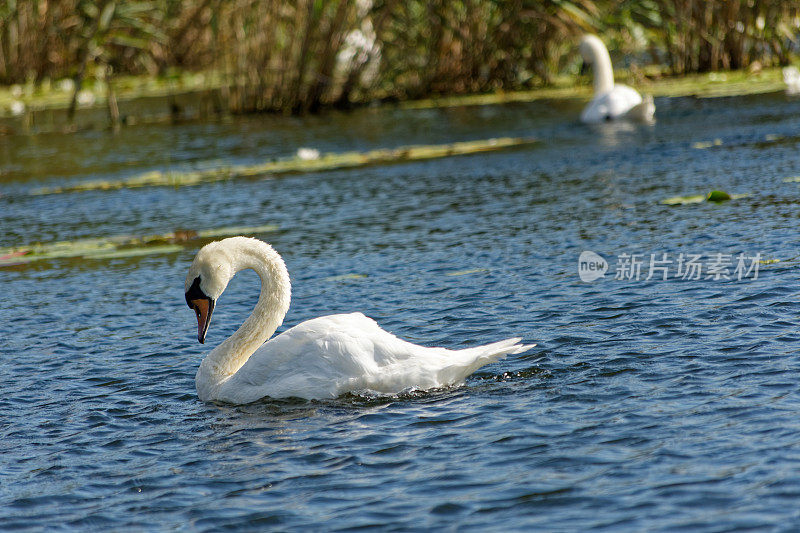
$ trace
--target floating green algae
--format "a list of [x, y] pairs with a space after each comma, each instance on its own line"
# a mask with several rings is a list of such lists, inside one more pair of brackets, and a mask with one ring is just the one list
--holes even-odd
[[150, 246], [139, 248], [127, 248], [93, 252], [88, 254], [83, 254], [81, 257], [89, 259], [116, 259], [136, 257], [147, 255], [153, 255], [173, 253], [182, 251], [184, 247], [177, 244], [170, 245]]
[[342, 281], [362, 279], [369, 277], [365, 274], [355, 273], [349, 273], [347, 274], [338, 275], [327, 277], [323, 280], [328, 281]]
[[491, 139], [460, 142], [438, 145], [421, 145], [407, 146], [391, 149], [380, 149], [364, 152], [328, 153], [314, 159], [296, 157], [250, 165], [222, 166], [209, 169], [189, 171], [151, 171], [122, 180], [113, 181], [109, 180], [86, 181], [72, 185], [39, 188], [31, 192], [35, 195], [43, 195], [85, 191], [164, 186], [177, 187], [235, 179], [269, 175], [275, 176], [311, 172], [315, 172], [434, 159], [446, 157], [496, 151], [531, 145], [537, 142], [533, 139], [504, 137]]
[[171, 253], [183, 250], [185, 245], [198, 240], [238, 235], [253, 235], [275, 231], [279, 228], [274, 225], [264, 225], [262, 226], [230, 227], [197, 231], [189, 230], [179, 230], [163, 234], [139, 236], [127, 235], [83, 239], [45, 243], [39, 243], [23, 246], [0, 248], [0, 267], [27, 263], [43, 260], [71, 258], [102, 259], [134, 257], [143, 255]]
[[705, 202], [706, 196], [702, 195], [694, 195], [690, 196], [679, 196], [671, 197], [663, 200], [659, 203], [666, 205], [683, 205], [696, 203], [700, 203]]
[[693, 143], [692, 148], [697, 149], [706, 149], [717, 146], [721, 146], [724, 142], [718, 138], [711, 141], [702, 141]]
[[487, 272], [490, 270], [487, 268], [475, 268], [471, 269], [452, 271], [445, 273], [446, 276], [460, 276], [478, 273]]
[[778, 134], [766, 134], [761, 140], [731, 143], [718, 138], [712, 140], [693, 142], [692, 149], [707, 149], [720, 147], [724, 145], [727, 148], [749, 147], [766, 148], [776, 145], [792, 145], [800, 142], [800, 135], [787, 136]]
[[751, 196], [749, 193], [737, 194], [730, 194], [726, 192], [717, 190], [711, 190], [708, 194], [704, 195], [678, 196], [672, 197], [663, 200], [659, 203], [666, 205], [680, 205], [695, 204], [707, 202], [712, 202], [717, 203], [730, 200], [734, 200]]

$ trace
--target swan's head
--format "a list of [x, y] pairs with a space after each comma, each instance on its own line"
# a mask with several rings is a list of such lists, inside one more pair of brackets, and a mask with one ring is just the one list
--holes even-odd
[[218, 242], [213, 242], [201, 248], [190, 266], [185, 283], [185, 296], [187, 304], [196, 313], [198, 324], [198, 342], [204, 343], [205, 338], [216, 302], [226, 287], [234, 273], [228, 250]]

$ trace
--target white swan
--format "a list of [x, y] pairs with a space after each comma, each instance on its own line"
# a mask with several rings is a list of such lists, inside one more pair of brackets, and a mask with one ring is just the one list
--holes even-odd
[[646, 122], [652, 122], [655, 110], [655, 106], [652, 98], [649, 94], [643, 99], [637, 91], [625, 85], [614, 83], [613, 69], [608, 51], [602, 41], [596, 35], [585, 35], [580, 42], [579, 50], [584, 61], [592, 66], [594, 73], [594, 97], [581, 113], [581, 121], [588, 123], [595, 123], [618, 119], [625, 119]]
[[254, 269], [262, 279], [260, 297], [252, 313], [234, 334], [210, 352], [201, 363], [196, 376], [197, 393], [202, 401], [215, 400], [238, 404], [247, 403], [266, 397], [299, 397], [309, 399], [334, 398], [346, 392], [368, 390], [390, 394], [398, 393], [407, 388], [429, 389], [458, 383], [477, 369], [506, 355], [524, 352], [535, 345], [520, 345], [518, 337], [482, 346], [459, 350], [418, 346], [402, 340], [380, 328], [376, 322], [360, 313], [330, 315], [303, 322], [266, 342], [282, 322], [289, 307], [291, 290], [288, 272], [280, 255], [268, 244], [253, 238], [233, 237], [205, 245], [193, 260], [186, 279], [186, 303], [196, 312], [198, 324], [198, 340], [203, 343], [216, 302], [236, 272], [246, 269]]
[[800, 93], [800, 70], [794, 66], [787, 66], [782, 69], [783, 80], [786, 85], [786, 93], [792, 95]]

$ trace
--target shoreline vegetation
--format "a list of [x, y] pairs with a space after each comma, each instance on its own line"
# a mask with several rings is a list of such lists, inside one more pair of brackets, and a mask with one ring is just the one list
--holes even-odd
[[[186, 73], [170, 78], [155, 78], [148, 76], [126, 76], [114, 81], [115, 105], [122, 115], [117, 124], [130, 125], [174, 122], [218, 118], [230, 115], [219, 103], [225, 90], [218, 78], [213, 75]], [[78, 116], [91, 115], [89, 119], [80, 121], [80, 126], [67, 114], [71, 103], [71, 94], [49, 83], [42, 85], [0, 87], [0, 135], [17, 133], [68, 132], [82, 129], [115, 126], [104, 111], [107, 106], [107, 90], [98, 86], [98, 93], [86, 88], [74, 113]], [[617, 81], [633, 85], [642, 92], [657, 97], [685, 97], [710, 98], [779, 92], [786, 88], [779, 67], [748, 71], [727, 71], [673, 76], [656, 74], [636, 83], [628, 71], [617, 71]], [[424, 109], [521, 103], [547, 99], [590, 99], [593, 89], [588, 81], [562, 77], [550, 85], [527, 90], [473, 94], [432, 96], [404, 101], [382, 100], [366, 103], [361, 106], [393, 106], [403, 109]], [[13, 108], [16, 101], [22, 103], [22, 110]], [[38, 117], [45, 114], [49, 115], [45, 121]]]
[[[75, 115], [94, 109], [94, 122], [104, 121], [106, 126], [263, 112], [297, 114], [383, 103], [411, 108], [487, 104], [549, 98], [584, 98], [590, 94], [590, 77], [579, 75], [578, 40], [583, 33], [598, 33], [611, 50], [619, 79], [655, 96], [717, 96], [781, 90], [780, 67], [790, 64], [800, 41], [800, 1], [696, 0], [511, 0], [507, 2], [473, 0], [199, 0], [0, 0], [0, 117], [0, 133], [41, 131], [37, 113], [57, 111], [61, 132], [78, 128]], [[126, 103], [153, 98], [152, 112], [131, 111]]]

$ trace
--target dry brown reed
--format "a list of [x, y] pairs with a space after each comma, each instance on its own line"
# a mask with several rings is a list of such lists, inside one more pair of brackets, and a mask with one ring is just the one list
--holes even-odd
[[771, 0], [647, 0], [290, 0], [0, 0], [0, 84], [32, 83], [68, 77], [76, 81], [76, 96], [84, 79], [92, 75], [111, 86], [111, 73], [166, 75], [180, 70], [213, 72], [224, 81], [218, 95], [220, 106], [237, 113], [264, 111], [300, 113], [377, 99], [404, 99], [440, 95], [522, 89], [547, 82], [575, 62], [575, 38], [585, 31], [602, 31], [612, 45], [647, 62], [665, 63], [674, 74], [789, 63], [800, 23], [800, 2]]

